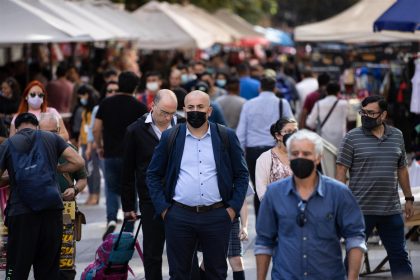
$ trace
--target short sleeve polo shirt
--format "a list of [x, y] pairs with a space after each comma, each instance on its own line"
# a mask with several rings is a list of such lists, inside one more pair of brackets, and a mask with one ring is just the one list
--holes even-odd
[[401, 213], [401, 207], [398, 192], [398, 169], [407, 165], [406, 155], [403, 137], [401, 131], [393, 127], [385, 125], [384, 135], [379, 139], [369, 131], [360, 127], [354, 129], [347, 133], [341, 144], [338, 155], [337, 162], [349, 168], [350, 176], [349, 187], [355, 196], [364, 215], [391, 215]]

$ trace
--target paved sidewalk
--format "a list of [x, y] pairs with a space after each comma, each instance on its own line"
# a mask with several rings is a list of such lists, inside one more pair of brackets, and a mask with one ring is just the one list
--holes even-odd
[[[87, 265], [94, 260], [96, 250], [101, 243], [101, 238], [106, 226], [104, 197], [101, 197], [100, 205], [94, 206], [85, 206], [80, 204], [86, 200], [87, 194], [83, 192], [78, 199], [80, 210], [86, 214], [87, 224], [83, 227], [82, 240], [77, 243], [76, 255], [77, 273], [76, 279], [79, 279], [82, 272]], [[255, 258], [253, 254], [253, 246], [255, 239], [255, 217], [251, 201], [248, 201], [249, 213], [249, 226], [248, 230], [250, 239], [243, 244], [245, 249], [244, 256], [246, 279], [256, 279], [256, 269]], [[413, 265], [415, 272], [415, 279], [420, 279], [420, 243], [409, 242], [408, 246]], [[385, 251], [382, 246], [374, 245], [369, 245], [371, 269], [373, 268], [386, 256]], [[129, 279], [144, 279], [144, 273], [141, 261], [136, 252], [130, 264], [137, 277], [129, 277]], [[361, 278], [362, 279], [392, 279], [389, 272]], [[164, 279], [169, 279], [168, 272], [168, 267], [166, 257], [164, 253], [164, 268], [163, 266]], [[232, 279], [232, 273], [230, 269], [228, 275], [228, 279]], [[0, 272], [0, 278], [4, 279], [4, 272]], [[388, 264], [384, 267], [389, 268]], [[120, 224], [117, 229], [119, 231]]]

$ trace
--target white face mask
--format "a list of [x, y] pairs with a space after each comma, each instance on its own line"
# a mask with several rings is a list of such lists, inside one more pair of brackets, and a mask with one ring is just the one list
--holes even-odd
[[146, 85], [147, 90], [154, 92], [155, 92], [159, 89], [159, 85], [158, 82], [150, 82], [146, 84]]
[[27, 100], [28, 104], [31, 109], [38, 110], [41, 106], [43, 103], [43, 98], [41, 98], [37, 95], [33, 97], [29, 96], [28, 96]]

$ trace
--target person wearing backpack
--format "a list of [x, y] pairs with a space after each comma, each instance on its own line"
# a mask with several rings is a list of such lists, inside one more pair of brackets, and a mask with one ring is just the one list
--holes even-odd
[[[62, 250], [60, 258], [60, 280], [74, 280], [76, 275], [75, 258], [75, 241], [80, 241], [75, 233], [79, 229], [75, 223], [76, 215], [77, 204], [74, 203], [75, 207], [69, 206], [70, 211], [66, 211], [67, 207], [63, 212], [63, 230], [68, 232], [66, 233], [63, 232], [62, 245]], [[84, 165], [82, 168], [70, 173], [63, 173], [57, 172], [57, 179], [62, 195], [63, 201], [75, 202], [77, 195], [84, 190], [87, 185], [87, 171]], [[59, 135], [60, 129], [58, 118], [55, 115], [46, 113], [47, 114], [42, 114], [39, 123], [39, 130], [48, 131]], [[67, 161], [62, 155], [59, 159], [59, 164], [63, 164]], [[70, 147], [76, 151], [78, 151], [77, 147], [76, 147], [69, 142], [68, 143]], [[74, 215], [75, 219], [65, 219], [66, 214], [68, 217]], [[67, 238], [71, 235], [71, 239]]]
[[[56, 178], [56, 172], [74, 172], [84, 166], [84, 160], [60, 137], [54, 133], [37, 130], [39, 124], [36, 116], [31, 113], [22, 113], [17, 116], [15, 122], [16, 134], [0, 145], [0, 177], [7, 169], [10, 179], [10, 195], [6, 209], [6, 224], [8, 230], [6, 279], [27, 279], [32, 265], [35, 279], [59, 279], [59, 262], [62, 232], [63, 228], [62, 214], [63, 204]], [[58, 160], [61, 155], [66, 159], [67, 163], [58, 165]]]
[[[227, 265], [226, 258], [230, 232], [234, 218], [237, 217], [243, 204], [249, 183], [249, 174], [241, 147], [234, 131], [223, 126], [208, 122], [208, 118], [212, 111], [209, 97], [205, 92], [195, 90], [189, 93], [185, 98], [186, 124], [176, 125], [177, 132], [172, 139], [174, 128], [163, 132], [161, 140], [155, 150], [147, 172], [147, 185], [156, 213], [164, 220], [166, 237], [167, 254], [171, 279], [189, 279], [191, 271], [193, 257], [198, 243], [201, 247], [206, 268], [206, 276], [210, 279], [227, 279]], [[224, 136], [228, 139], [229, 146], [225, 145]]]

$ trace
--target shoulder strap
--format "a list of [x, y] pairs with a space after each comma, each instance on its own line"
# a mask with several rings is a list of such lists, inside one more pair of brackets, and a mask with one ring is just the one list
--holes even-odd
[[283, 98], [280, 97], [279, 100], [279, 118], [280, 120], [283, 116], [283, 101], [282, 103]]
[[223, 143], [225, 149], [228, 151], [230, 150], [230, 144], [229, 139], [228, 132], [226, 127], [217, 123], [217, 130], [220, 137]]
[[320, 126], [321, 129], [329, 118], [331, 114], [336, 106], [339, 100], [340, 99], [337, 99], [328, 113], [326, 117], [323, 121]]
[[175, 139], [179, 131], [180, 127], [181, 124], [177, 123], [170, 132], [167, 145], [168, 155], [170, 155], [172, 151], [173, 145], [175, 141]]

